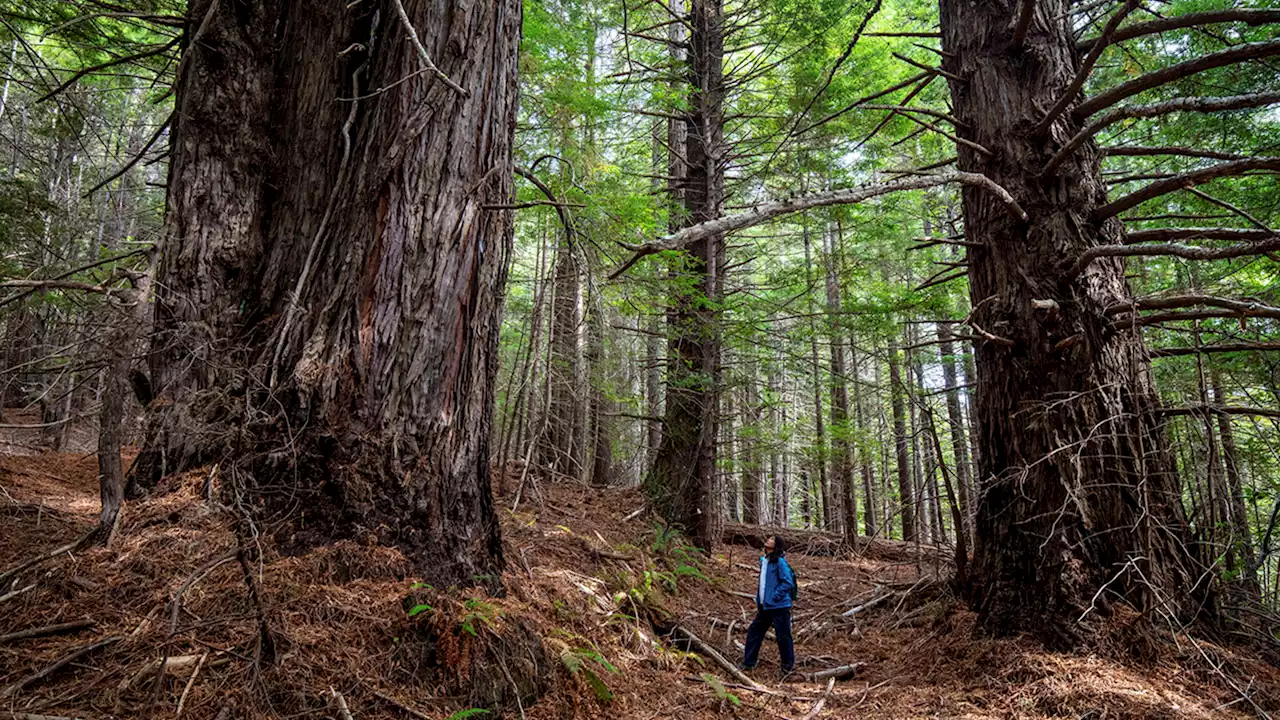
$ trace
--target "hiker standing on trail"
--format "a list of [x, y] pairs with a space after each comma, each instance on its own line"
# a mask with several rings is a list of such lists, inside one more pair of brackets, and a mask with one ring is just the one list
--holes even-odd
[[784, 677], [794, 671], [795, 659], [791, 627], [791, 610], [796, 589], [795, 575], [785, 559], [786, 544], [783, 538], [771, 535], [766, 541], [764, 547], [765, 554], [760, 557], [760, 569], [756, 595], [757, 613], [748, 630], [744, 658], [740, 668], [744, 670], [752, 670], [757, 663], [760, 649], [769, 626], [773, 626], [779, 650], [781, 671]]

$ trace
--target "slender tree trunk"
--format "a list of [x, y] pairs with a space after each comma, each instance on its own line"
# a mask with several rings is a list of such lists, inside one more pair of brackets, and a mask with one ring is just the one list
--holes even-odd
[[722, 465], [717, 475], [721, 489], [721, 495], [728, 519], [733, 522], [740, 522], [737, 471], [737, 460], [740, 449], [736, 441], [736, 424], [737, 410], [733, 391], [721, 392], [721, 399], [723, 406], [723, 422], [721, 423], [723, 451], [717, 451]]
[[818, 345], [818, 332], [816, 320], [817, 310], [812, 298], [812, 292], [816, 282], [812, 266], [810, 230], [806, 223], [803, 230], [805, 258], [806, 280], [809, 288], [806, 294], [806, 301], [809, 317], [811, 388], [814, 411], [815, 444], [814, 449], [815, 457], [813, 462], [818, 483], [819, 491], [817, 500], [821, 505], [821, 510], [814, 513], [815, 518], [821, 517], [820, 525], [825, 529], [831, 528], [834, 520], [826, 465], [827, 447], [822, 390], [820, 357]]
[[158, 268], [151, 370], [157, 392], [141, 477], [151, 479], [204, 462], [221, 461], [231, 502], [290, 522], [277, 525], [283, 550], [365, 533], [403, 549], [440, 586], [496, 576], [503, 566], [498, 523], [490, 492], [489, 446], [502, 298], [513, 228], [511, 212], [486, 207], [511, 203], [511, 159], [521, 7], [518, 1], [403, 3], [425, 50], [462, 93], [421, 69], [424, 62], [392, 0], [347, 5], [304, 0], [257, 0], [231, 8], [197, 0], [188, 7], [188, 26], [199, 31], [185, 52], [177, 85], [163, 257]]
[[[867, 404], [863, 398], [865, 387], [855, 387], [854, 398], [854, 412], [860, 441], [857, 445], [858, 457], [865, 501], [863, 514], [864, 526], [864, 533], [868, 538], [877, 534], [877, 500], [874, 492], [875, 482], [875, 456], [868, 441], [871, 423], [867, 413]], [[861, 378], [860, 361], [854, 337], [851, 332], [849, 340], [850, 352], [850, 379], [856, 386], [863, 385]]]
[[957, 533], [963, 532], [971, 538], [973, 531], [972, 525], [973, 521], [972, 506], [970, 498], [971, 480], [968, 441], [959, 393], [956, 389], [957, 383], [954, 349], [950, 324], [940, 321], [936, 326], [937, 337], [939, 341], [940, 357], [946, 394], [949, 431], [951, 438], [958, 497], [960, 505], [960, 514], [964, 521], [964, 527], [955, 529]]
[[841, 489], [844, 533], [850, 538], [856, 537], [858, 529], [857, 487], [854, 475], [848, 392], [845, 359], [844, 332], [841, 321], [842, 309], [839, 275], [840, 245], [843, 229], [838, 226], [828, 230], [825, 258], [828, 327], [831, 367], [831, 405], [833, 452], [832, 485]]
[[977, 344], [977, 444], [981, 487], [976, 522], [975, 560], [969, 592], [983, 628], [1000, 633], [1029, 631], [1054, 644], [1072, 645], [1087, 639], [1087, 627], [1076, 620], [1098, 608], [1094, 599], [1103, 586], [1141, 608], [1215, 612], [1188, 551], [1188, 535], [1143, 339], [1137, 332], [1114, 332], [1104, 309], [1131, 302], [1121, 259], [1093, 262], [1077, 279], [1063, 274], [1091, 246], [1124, 242], [1118, 219], [1094, 220], [1092, 211], [1107, 201], [1096, 146], [1085, 144], [1048, 176], [1040, 172], [1057, 148], [1081, 128], [1082, 121], [1068, 112], [1055, 123], [1048, 138], [1031, 137], [1031, 131], [1071, 82], [1079, 65], [1067, 0], [1037, 0], [1025, 44], [1013, 47], [1011, 21], [1021, 12], [1018, 0], [939, 0], [944, 60], [961, 137], [986, 149], [990, 156], [968, 144], [957, 147], [961, 170], [982, 173], [1009, 191], [1029, 216], [1024, 221], [983, 193], [963, 189], [973, 322], [995, 338]]
[[761, 520], [760, 490], [762, 486], [762, 464], [761, 439], [763, 431], [761, 406], [758, 386], [757, 367], [753, 359], [744, 366], [744, 387], [743, 430], [740, 434], [742, 466], [742, 522], [750, 524], [760, 524]]
[[[671, 345], [663, 436], [657, 460], [645, 483], [646, 494], [666, 521], [682, 527], [697, 546], [709, 549], [718, 540], [720, 518], [715, 497], [719, 363], [718, 297], [721, 237], [713, 236], [695, 242], [683, 252], [681, 272], [693, 279], [693, 283], [678, 283], [669, 314]], [[685, 156], [687, 162], [683, 195], [687, 223], [697, 223], [719, 217], [724, 201], [723, 128], [723, 73], [724, 21], [720, 0], [695, 0], [691, 3], [688, 70], [690, 103], [686, 121]]]
[[888, 360], [892, 413], [894, 445], [895, 449], [899, 501], [901, 510], [902, 540], [913, 543], [917, 538], [917, 532], [915, 506], [915, 494], [913, 490], [911, 460], [909, 454], [909, 441], [906, 428], [906, 411], [904, 405], [904, 394], [906, 389], [901, 376], [899, 351], [896, 343], [891, 343], [888, 349]]
[[547, 366], [550, 400], [548, 410], [551, 418], [539, 452], [542, 465], [560, 475], [576, 480], [581, 474], [579, 428], [583, 420], [579, 411], [579, 399], [582, 381], [579, 333], [581, 322], [581, 271], [577, 248], [567, 229], [557, 246], [553, 268], [553, 297], [551, 305]]
[[[1254, 544], [1244, 499], [1240, 463], [1231, 416], [1220, 413], [1217, 418], [1222, 447], [1222, 455], [1231, 505], [1231, 520], [1234, 532], [1234, 541], [1240, 552], [1243, 583], [1246, 592], [1254, 601], [1260, 601], [1260, 589], [1257, 576]], [[1217, 368], [1210, 368], [1212, 405], [1219, 406], [1228, 404], [1220, 372]]]

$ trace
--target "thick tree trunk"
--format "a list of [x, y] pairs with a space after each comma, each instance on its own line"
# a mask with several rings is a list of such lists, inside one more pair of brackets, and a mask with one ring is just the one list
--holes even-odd
[[[657, 460], [644, 485], [650, 500], [667, 521], [683, 528], [693, 543], [706, 549], [718, 542], [720, 518], [715, 494], [717, 469], [718, 399], [720, 345], [717, 312], [721, 237], [711, 236], [692, 243], [682, 254], [683, 263], [678, 271], [693, 282], [678, 282], [669, 313], [671, 344], [663, 435]], [[723, 17], [720, 0], [695, 0], [691, 4], [688, 66], [690, 103], [685, 126], [685, 179], [683, 197], [687, 224], [697, 224], [720, 216], [724, 199], [723, 150]]]
[[971, 597], [983, 627], [996, 632], [1029, 631], [1055, 643], [1072, 644], [1083, 639], [1080, 616], [1100, 610], [1094, 595], [1120, 596], [1141, 608], [1187, 611], [1204, 601], [1186, 544], [1188, 535], [1154, 391], [1146, 348], [1139, 333], [1114, 331], [1103, 309], [1131, 301], [1121, 260], [1098, 260], [1076, 279], [1064, 274], [1090, 246], [1123, 243], [1120, 221], [1094, 221], [1090, 211], [1107, 201], [1096, 147], [1086, 144], [1050, 175], [1040, 172], [1056, 149], [1080, 129], [1081, 121], [1066, 113], [1043, 139], [1030, 132], [1071, 82], [1078, 66], [1066, 0], [1037, 0], [1026, 42], [1014, 46], [1010, 21], [1020, 13], [1018, 0], [940, 0], [942, 39], [954, 110], [963, 138], [988, 150], [989, 155], [965, 144], [958, 147], [960, 169], [984, 174], [1008, 190], [1030, 216], [1025, 222], [981, 192], [963, 191], [973, 323], [995, 338], [977, 344], [977, 440], [980, 486]]
[[[488, 207], [510, 203], [519, 1], [404, 3], [423, 46], [410, 41], [394, 0], [345, 5], [305, 0], [259, 0], [233, 7], [197, 0], [187, 9], [191, 40], [179, 70], [163, 256], [158, 271], [152, 378], [158, 394], [142, 471], [145, 479], [219, 459], [233, 500], [288, 522], [279, 537], [285, 550], [363, 533], [403, 548], [441, 587], [495, 574], [503, 565], [488, 468], [499, 318], [512, 232], [511, 212]], [[466, 95], [422, 69], [421, 49]]]
[[891, 398], [893, 432], [896, 462], [897, 479], [903, 540], [909, 542], [915, 541], [917, 537], [915, 502], [915, 495], [913, 491], [912, 470], [906, 426], [906, 413], [904, 405], [904, 396], [906, 388], [901, 375], [899, 351], [896, 344], [890, 344], [888, 351], [889, 378]]

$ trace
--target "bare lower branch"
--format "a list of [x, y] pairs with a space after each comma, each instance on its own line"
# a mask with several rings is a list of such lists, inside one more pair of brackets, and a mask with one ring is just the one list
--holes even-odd
[[1135, 324], [1146, 325], [1164, 322], [1215, 318], [1248, 317], [1261, 317], [1280, 319], [1280, 308], [1253, 301], [1194, 294], [1177, 296], [1140, 298], [1129, 304], [1115, 305], [1107, 308], [1106, 313], [1110, 315], [1131, 311], [1150, 310], [1166, 310], [1180, 308], [1203, 306], [1219, 310], [1198, 310], [1187, 312], [1165, 312], [1142, 316], [1135, 315], [1117, 320], [1113, 325], [1118, 329], [1132, 328]]
[[1080, 92], [1105, 48], [1121, 22], [1134, 10], [1140, 6], [1139, 0], [1126, 0], [1123, 6], [1112, 15], [1102, 31], [1099, 39], [1083, 61], [1075, 76], [1058, 100], [1032, 132], [1033, 136], [1041, 136], [1049, 129], [1054, 121], [1061, 115]]
[[1240, 160], [1249, 158], [1244, 155], [1185, 147], [1169, 146], [1115, 146], [1100, 149], [1103, 156], [1178, 156], [1225, 160]]
[[1085, 118], [1132, 96], [1149, 89], [1170, 83], [1191, 75], [1215, 68], [1280, 54], [1280, 39], [1267, 42], [1246, 43], [1147, 73], [1088, 99], [1075, 109], [1074, 114], [1077, 118]]
[[1191, 239], [1252, 241], [1260, 241], [1275, 237], [1275, 233], [1269, 230], [1255, 229], [1183, 227], [1185, 228], [1161, 228], [1146, 230], [1131, 231], [1125, 234], [1125, 244], [1134, 244], [1146, 242], [1164, 242]]
[[1280, 236], [1272, 235], [1262, 242], [1247, 243], [1221, 247], [1201, 247], [1174, 243], [1158, 244], [1105, 245], [1093, 247], [1085, 251], [1077, 262], [1067, 273], [1068, 278], [1076, 278], [1090, 263], [1099, 258], [1108, 257], [1157, 256], [1172, 256], [1194, 260], [1219, 260], [1280, 251]]
[[1194, 347], [1162, 348], [1152, 350], [1151, 354], [1152, 358], [1165, 357], [1173, 357], [1200, 354], [1210, 354], [1234, 352], [1253, 352], [1280, 351], [1280, 343], [1219, 343]]
[[59, 280], [15, 280], [0, 281], [0, 288], [29, 288], [33, 290], [76, 290], [100, 294], [108, 294], [114, 290], [110, 287], [75, 281]]
[[1090, 138], [1109, 126], [1126, 119], [1155, 117], [1176, 112], [1217, 112], [1260, 107], [1280, 102], [1280, 92], [1272, 92], [1213, 98], [1192, 97], [1145, 105], [1139, 105], [1117, 108], [1085, 126], [1063, 145], [1045, 166], [1044, 173], [1050, 173], [1060, 165], [1069, 154]]
[[1212, 405], [1197, 405], [1174, 408], [1162, 408], [1157, 412], [1166, 417], [1196, 415], [1251, 415], [1263, 417], [1280, 418], [1280, 410], [1250, 407]]
[[955, 183], [981, 187], [995, 195], [1007, 205], [1011, 211], [1024, 220], [1028, 217], [1014, 198], [1002, 187], [984, 175], [966, 172], [951, 172], [931, 176], [915, 177], [771, 202], [762, 203], [750, 210], [697, 224], [643, 245], [626, 245], [635, 255], [610, 275], [610, 279], [615, 279], [641, 258], [663, 251], [680, 249], [704, 238], [745, 229], [782, 217], [815, 208], [859, 203], [872, 198], [902, 191], [915, 190]]
[[1192, 187], [1206, 183], [1217, 178], [1242, 175], [1255, 170], [1280, 171], [1280, 158], [1254, 158], [1245, 160], [1221, 163], [1205, 168], [1177, 175], [1168, 179], [1152, 183], [1135, 192], [1095, 209], [1092, 216], [1094, 220], [1102, 220], [1122, 213], [1144, 202], [1178, 190]]
[[[1131, 25], [1115, 33], [1105, 44], [1113, 44], [1140, 37], [1167, 31], [1216, 23], [1235, 22], [1242, 22], [1252, 26], [1280, 22], [1280, 10], [1262, 9], [1228, 9], [1201, 12], [1159, 19]], [[1077, 49], [1083, 52], [1088, 51], [1103, 38], [1095, 37], [1084, 39], [1077, 43]]]
[[465, 98], [469, 96], [469, 92], [452, 80], [434, 64], [428, 52], [422, 43], [406, 11], [401, 0], [393, 0], [394, 7], [408, 34], [410, 39], [425, 67], [438, 79], [444, 84]]
[[161, 46], [155, 47], [129, 55], [120, 57], [78, 70], [67, 80], [57, 87], [36, 100], [37, 104], [45, 101], [61, 93], [87, 75], [119, 65], [137, 61], [163, 54], [171, 50], [179, 44], [180, 39], [176, 38]]

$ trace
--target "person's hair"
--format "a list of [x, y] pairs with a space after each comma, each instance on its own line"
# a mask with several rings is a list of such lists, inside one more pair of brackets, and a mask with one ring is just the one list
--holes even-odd
[[776, 560], [784, 555], [786, 550], [786, 542], [784, 538], [775, 535], [773, 537], [775, 544], [773, 551], [768, 556], [770, 560]]

